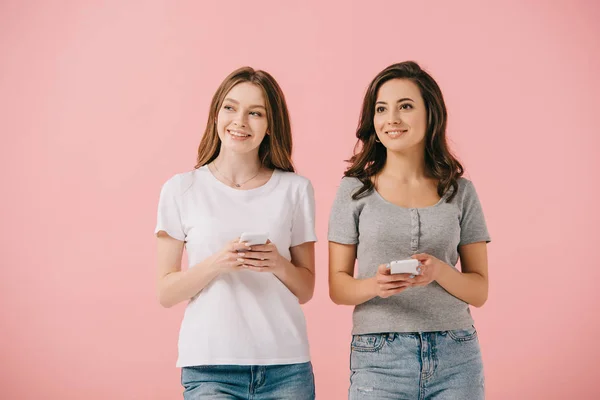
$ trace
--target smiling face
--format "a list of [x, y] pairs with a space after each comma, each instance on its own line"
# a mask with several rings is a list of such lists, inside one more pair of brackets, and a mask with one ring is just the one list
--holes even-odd
[[424, 141], [427, 128], [427, 111], [419, 87], [409, 79], [392, 79], [381, 85], [378, 92], [375, 107], [373, 122], [378, 139], [389, 151], [402, 152], [415, 147], [424, 148]]
[[233, 87], [226, 95], [218, 112], [217, 117], [217, 132], [221, 142], [221, 149], [238, 153], [247, 153], [253, 151], [258, 153], [258, 149], [266, 134], [268, 128], [268, 124], [265, 101], [262, 89], [258, 86], [249, 82], [242, 82]]

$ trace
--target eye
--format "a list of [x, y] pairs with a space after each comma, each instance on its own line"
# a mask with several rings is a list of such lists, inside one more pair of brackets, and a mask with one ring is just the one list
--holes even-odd
[[251, 113], [250, 111], [250, 115], [256, 116], [258, 117], [262, 117], [262, 114], [261, 113], [256, 111], [252, 111]]
[[385, 107], [381, 106], [377, 106], [379, 107], [376, 107], [376, 111], [377, 113], [381, 113], [381, 112], [385, 111]]
[[412, 104], [408, 103], [405, 103], [400, 106], [400, 107], [402, 110], [406, 110], [413, 109], [413, 108]]
[[224, 109], [228, 111], [232, 111], [234, 110], [232, 106], [228, 105], [224, 105], [223, 108]]

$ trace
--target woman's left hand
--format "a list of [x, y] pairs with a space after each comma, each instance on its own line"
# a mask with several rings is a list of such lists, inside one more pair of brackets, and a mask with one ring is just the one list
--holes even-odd
[[429, 284], [437, 279], [441, 270], [445, 264], [445, 263], [435, 257], [428, 254], [423, 253], [414, 255], [410, 258], [417, 259], [420, 263], [420, 273], [411, 280], [412, 286], [425, 286]]
[[244, 256], [239, 259], [243, 264], [240, 268], [244, 268], [258, 272], [270, 272], [275, 273], [282, 268], [283, 263], [281, 261], [283, 258], [278, 251], [276, 247], [269, 239], [265, 245], [253, 245], [248, 249], [244, 250]]

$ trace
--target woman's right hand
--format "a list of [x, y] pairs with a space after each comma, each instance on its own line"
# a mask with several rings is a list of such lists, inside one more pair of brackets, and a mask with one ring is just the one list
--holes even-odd
[[391, 274], [390, 268], [387, 268], [387, 264], [381, 264], [378, 268], [376, 275], [374, 278], [376, 291], [376, 295], [382, 298], [386, 298], [401, 292], [412, 286], [410, 274]]
[[244, 242], [239, 242], [239, 238], [238, 238], [229, 242], [217, 253], [213, 257], [212, 266], [220, 273], [241, 269], [241, 265], [243, 265], [243, 261], [238, 261], [245, 255], [244, 250], [248, 249], [249, 245]]

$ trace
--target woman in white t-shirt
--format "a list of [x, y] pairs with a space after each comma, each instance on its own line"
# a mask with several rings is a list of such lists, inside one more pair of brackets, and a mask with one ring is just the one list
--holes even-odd
[[[175, 175], [164, 184], [160, 195], [156, 233], [158, 240], [158, 292], [161, 305], [168, 307], [189, 300], [181, 326], [177, 366], [181, 367], [185, 399], [314, 399], [314, 378], [310, 359], [305, 320], [300, 304], [307, 302], [313, 295], [315, 278], [314, 267], [314, 193], [310, 181], [294, 173], [291, 157], [292, 139], [288, 112], [284, 96], [277, 82], [266, 72], [246, 67], [232, 72], [220, 85], [212, 99], [206, 130], [199, 146], [197, 164], [192, 171]], [[265, 245], [249, 245], [239, 240], [243, 232], [267, 233], [269, 240]], [[183, 247], [187, 252], [189, 269], [181, 270]]]

